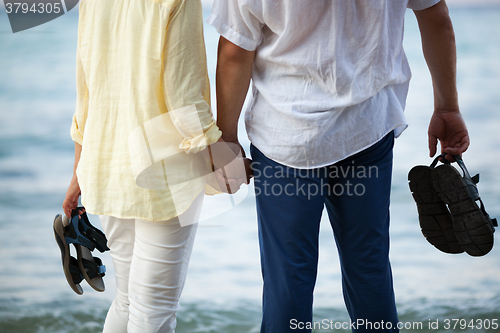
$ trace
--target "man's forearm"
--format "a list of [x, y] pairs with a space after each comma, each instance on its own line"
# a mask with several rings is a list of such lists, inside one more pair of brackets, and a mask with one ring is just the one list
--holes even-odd
[[230, 142], [234, 142], [238, 141], [237, 132], [238, 121], [248, 89], [251, 77], [255, 52], [245, 50], [228, 41], [222, 36], [219, 41], [216, 77], [217, 109], [217, 124], [222, 133], [222, 140]]
[[420, 11], [415, 11], [421, 34], [424, 55], [432, 77], [434, 91], [435, 111], [459, 111], [456, 83], [456, 48], [454, 31], [446, 3], [443, 0], [434, 6]]
[[458, 97], [456, 83], [456, 49], [454, 32], [446, 3], [443, 0], [434, 6], [420, 11], [415, 11], [421, 34], [424, 55], [432, 77], [434, 92], [434, 112], [430, 120], [428, 131], [429, 143], [429, 154], [432, 158], [436, 154], [438, 141], [441, 147], [441, 152], [448, 154], [446, 158], [450, 161], [454, 160], [451, 155], [459, 155], [466, 151], [470, 142], [467, 129], [459, 111]]

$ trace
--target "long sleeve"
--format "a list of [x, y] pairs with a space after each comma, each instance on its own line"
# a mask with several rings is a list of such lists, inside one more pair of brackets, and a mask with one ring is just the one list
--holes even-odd
[[182, 0], [172, 14], [167, 30], [165, 47], [163, 54], [163, 89], [167, 107], [171, 119], [175, 127], [184, 138], [178, 147], [182, 150], [191, 153], [197, 152], [220, 139], [221, 133], [214, 120], [210, 105], [210, 87], [208, 79], [205, 47], [203, 35], [202, 7], [200, 0]]
[[205, 187], [203, 176], [209, 165], [202, 160], [203, 154], [185, 154], [200, 150], [219, 139], [220, 133], [211, 114], [200, 0], [156, 0], [134, 1], [108, 0], [104, 1], [84, 1], [80, 2], [77, 60], [77, 105], [71, 132], [73, 140], [82, 144], [82, 154], [76, 171], [82, 195], [82, 203], [89, 213], [126, 218], [137, 218], [150, 221], [163, 221], [182, 214]]
[[71, 128], [70, 133], [73, 140], [81, 145], [82, 145], [83, 141], [83, 136], [88, 112], [88, 108], [89, 92], [86, 82], [85, 76], [80, 55], [80, 49], [78, 45], [77, 52], [76, 75], [76, 82], [77, 96], [76, 109], [74, 114]]

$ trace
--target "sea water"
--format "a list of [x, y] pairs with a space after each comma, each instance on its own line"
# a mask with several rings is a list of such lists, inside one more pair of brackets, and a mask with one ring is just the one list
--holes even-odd
[[[0, 333], [100, 332], [107, 311], [115, 292], [113, 269], [109, 253], [97, 254], [107, 266], [106, 291], [99, 294], [84, 284], [84, 296], [78, 296], [67, 285], [62, 271], [59, 250], [53, 237], [52, 222], [55, 214], [62, 213], [61, 206], [72, 172], [74, 146], [68, 134], [75, 103], [75, 58], [78, 16], [76, 10], [42, 26], [15, 34], [11, 32], [4, 9], [0, 9]], [[413, 72], [406, 112], [409, 128], [395, 142], [391, 214], [391, 256], [398, 309], [403, 331], [444, 332], [492, 332], [500, 319], [500, 248], [499, 244], [485, 257], [473, 258], [465, 254], [448, 256], [429, 245], [420, 232], [416, 209], [407, 185], [407, 172], [416, 164], [430, 164], [427, 146], [427, 127], [433, 108], [431, 81], [422, 56], [418, 28], [413, 14], [408, 11], [406, 23], [405, 47]], [[243, 202], [212, 219], [201, 222], [178, 317], [178, 332], [227, 332], [232, 333], [259, 332], [262, 293], [254, 197], [251, 185], [243, 192]], [[458, 51], [458, 85], [462, 112], [470, 131], [471, 145], [464, 159], [471, 173], [481, 173], [480, 193], [491, 216], [500, 217], [500, 176], [498, 165], [500, 158], [500, 93], [500, 6], [491, 5], [486, 7], [450, 7], [455, 27]], [[320, 235], [320, 259], [314, 310], [317, 332], [345, 332], [349, 321], [342, 298], [339, 264], [330, 226], [324, 217]], [[218, 36], [214, 28], [205, 25], [209, 72], [213, 87]], [[245, 149], [250, 146], [243, 129], [240, 125], [240, 137]], [[91, 216], [92, 222], [99, 227], [98, 217]], [[205, 18], [209, 15], [210, 7], [205, 5]]]

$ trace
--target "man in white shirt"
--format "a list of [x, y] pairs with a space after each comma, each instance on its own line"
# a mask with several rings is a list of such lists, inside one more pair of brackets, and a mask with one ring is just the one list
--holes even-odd
[[469, 146], [468, 132], [459, 111], [456, 87], [456, 55], [453, 29], [444, 0], [407, 0], [397, 1], [375, 0], [332, 1], [254, 0], [215, 0], [210, 22], [220, 34], [217, 75], [218, 126], [222, 131], [224, 141], [238, 143], [237, 122], [251, 80], [253, 97], [245, 117], [252, 153], [259, 223], [259, 235], [264, 286], [262, 332], [289, 332], [301, 327], [296, 324], [312, 322], [312, 301], [317, 268], [319, 224], [323, 207], [327, 208], [340, 256], [344, 297], [352, 321], [362, 320], [376, 325], [353, 326], [353, 331], [370, 331], [375, 326], [377, 331], [397, 331], [397, 318], [389, 259], [389, 206], [393, 142], [407, 126], [403, 112], [411, 73], [402, 47], [404, 18], [406, 7], [413, 9], [419, 23], [425, 57], [432, 76], [435, 95], [435, 109], [429, 127], [430, 156], [435, 156], [439, 139], [442, 152], [452, 155], [462, 154]]

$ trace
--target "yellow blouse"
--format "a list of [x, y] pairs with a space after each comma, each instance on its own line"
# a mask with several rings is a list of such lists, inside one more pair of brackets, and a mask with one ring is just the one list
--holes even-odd
[[137, 218], [152, 221], [167, 220], [184, 212], [203, 189], [213, 193], [203, 177], [210, 166], [195, 153], [218, 140], [222, 135], [215, 123], [210, 106], [210, 97], [203, 32], [201, 0], [82, 0], [80, 4], [77, 56], [77, 103], [71, 130], [72, 139], [83, 146], [77, 170], [78, 181], [82, 192], [82, 203], [89, 213], [124, 218]]

